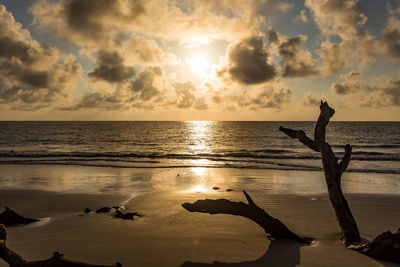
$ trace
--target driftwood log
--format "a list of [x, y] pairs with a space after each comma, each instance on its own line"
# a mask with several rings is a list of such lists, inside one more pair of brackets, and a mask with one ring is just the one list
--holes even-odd
[[23, 225], [39, 221], [39, 220], [31, 218], [27, 218], [20, 215], [7, 207], [5, 207], [5, 209], [0, 215], [0, 224], [2, 224], [6, 226], [21, 225]]
[[344, 196], [341, 187], [341, 176], [349, 164], [351, 156], [352, 149], [350, 145], [346, 143], [344, 156], [339, 163], [330, 145], [326, 142], [325, 137], [326, 127], [329, 122], [330, 118], [334, 115], [335, 111], [325, 102], [321, 101], [320, 110], [320, 114], [315, 127], [314, 134], [314, 140], [310, 139], [302, 130], [294, 130], [282, 127], [278, 129], [290, 137], [297, 139], [302, 143], [311, 149], [317, 152], [320, 152], [321, 156], [330, 200], [335, 212], [337, 220], [343, 235], [343, 240], [346, 245], [350, 245], [361, 242], [361, 238], [359, 232], [356, 222], [352, 214], [347, 201]]
[[361, 252], [369, 256], [389, 261], [400, 263], [400, 229], [394, 234], [389, 231], [383, 233], [374, 238], [374, 240], [366, 246], [359, 252]]
[[339, 162], [332, 149], [325, 139], [326, 127], [335, 112], [333, 108], [329, 107], [328, 103], [321, 101], [320, 110], [320, 114], [315, 127], [314, 134], [314, 140], [310, 139], [303, 130], [295, 130], [282, 127], [278, 129], [293, 139], [297, 139], [306, 146], [312, 150], [320, 153], [321, 155], [328, 192], [330, 200], [335, 212], [337, 220], [342, 232], [344, 244], [349, 248], [356, 250], [366, 255], [381, 259], [400, 263], [400, 231], [394, 234], [388, 231], [379, 235], [371, 242], [365, 240], [361, 240], [360, 234], [358, 228], [347, 201], [344, 196], [341, 187], [341, 176], [348, 166], [351, 158], [352, 147], [347, 143], [344, 148], [345, 152], [341, 161]]
[[7, 247], [6, 244], [7, 233], [4, 225], [0, 224], [0, 258], [9, 264], [10, 267], [56, 267], [54, 266], [61, 267], [119, 267], [123, 266], [119, 263], [112, 265], [95, 265], [69, 260], [64, 258], [62, 254], [58, 252], [54, 252], [53, 256], [49, 259], [38, 261], [27, 261], [21, 256], [17, 253]]
[[307, 244], [311, 243], [310, 241], [297, 235], [297, 234], [293, 232], [284, 224], [278, 219], [271, 216], [255, 204], [250, 195], [243, 191], [244, 194], [248, 202], [248, 204], [241, 202], [235, 202], [224, 199], [212, 200], [208, 199], [204, 200], [199, 200], [194, 203], [186, 203], [182, 204], [182, 207], [191, 212], [199, 212], [213, 214], [228, 214], [240, 216], [247, 218], [253, 221], [263, 228], [269, 238], [274, 239], [281, 239], [283, 238], [292, 240]]

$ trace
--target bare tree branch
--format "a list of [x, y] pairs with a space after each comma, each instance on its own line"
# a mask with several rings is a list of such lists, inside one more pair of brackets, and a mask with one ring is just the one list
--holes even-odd
[[235, 202], [224, 199], [212, 200], [208, 199], [204, 200], [199, 200], [194, 203], [186, 203], [182, 204], [183, 208], [191, 212], [199, 212], [213, 214], [228, 214], [240, 216], [247, 218], [255, 222], [262, 227], [269, 237], [276, 239], [284, 238], [294, 240], [302, 243], [309, 244], [310, 242], [294, 233], [278, 219], [271, 216], [262, 209], [256, 205], [249, 195], [244, 190], [244, 193], [249, 203], [249, 204], [241, 202]]
[[345, 152], [341, 162], [340, 162], [338, 167], [340, 174], [341, 175], [347, 168], [350, 162], [352, 150], [352, 147], [348, 144], [346, 144], [345, 148]]
[[[344, 242], [348, 245], [357, 243], [361, 241], [360, 236], [356, 222], [351, 212], [348, 204], [342, 192], [341, 185], [341, 176], [349, 164], [351, 156], [351, 145], [346, 145], [345, 150], [345, 154], [340, 164], [338, 164], [338, 160], [335, 155], [330, 145], [326, 141], [326, 127], [328, 124], [330, 119], [335, 113], [334, 109], [329, 106], [327, 102], [321, 101], [320, 112], [314, 131], [314, 141], [305, 136], [303, 131], [297, 131], [280, 127], [279, 129], [290, 137], [293, 138], [298, 138], [300, 142], [304, 144], [311, 149], [315, 151], [320, 152], [321, 156], [330, 200], [335, 211], [336, 217], [342, 231]], [[304, 134], [305, 137], [300, 137]]]
[[315, 145], [315, 143], [312, 139], [308, 138], [304, 131], [300, 130], [294, 130], [287, 128], [285, 128], [281, 126], [280, 128], [279, 126], [279, 130], [283, 132], [290, 137], [294, 139], [297, 139], [302, 143], [311, 149], [317, 152], [320, 152], [319, 148]]

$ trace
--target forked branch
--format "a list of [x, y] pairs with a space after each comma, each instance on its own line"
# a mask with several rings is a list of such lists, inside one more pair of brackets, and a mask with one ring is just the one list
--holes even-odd
[[276, 239], [280, 239], [282, 238], [294, 240], [302, 243], [309, 244], [310, 242], [293, 232], [284, 224], [278, 219], [271, 216], [255, 204], [250, 195], [243, 191], [244, 194], [248, 202], [248, 204], [241, 202], [235, 202], [224, 199], [212, 200], [208, 199], [204, 200], [199, 200], [194, 203], [186, 203], [182, 204], [183, 208], [191, 212], [199, 212], [213, 214], [228, 214], [240, 216], [247, 218], [253, 221], [263, 228], [269, 238]]
[[317, 152], [320, 152], [319, 148], [316, 146], [314, 140], [308, 138], [304, 131], [300, 130], [294, 130], [280, 126], [279, 129], [279, 130], [283, 132], [290, 137], [294, 139], [297, 139], [306, 146], [313, 150]]
[[312, 140], [306, 136], [304, 132], [300, 130], [294, 130], [281, 127], [278, 129], [292, 138], [297, 138], [302, 143], [314, 151], [320, 152], [330, 199], [336, 215], [337, 220], [342, 230], [344, 242], [348, 245], [354, 244], [360, 242], [361, 240], [356, 222], [351, 212], [348, 204], [342, 192], [341, 185], [341, 176], [348, 166], [351, 158], [351, 147], [348, 143], [345, 147], [345, 153], [341, 162], [339, 163], [330, 145], [326, 141], [326, 127], [328, 124], [330, 119], [335, 113], [334, 109], [329, 106], [327, 102], [321, 101], [320, 112], [314, 131], [314, 140]]

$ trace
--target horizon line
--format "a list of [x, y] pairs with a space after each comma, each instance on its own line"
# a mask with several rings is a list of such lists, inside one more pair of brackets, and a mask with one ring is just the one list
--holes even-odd
[[[316, 122], [316, 120], [0, 120], [0, 122]], [[400, 122], [400, 120], [369, 120], [332, 120], [329, 122]]]

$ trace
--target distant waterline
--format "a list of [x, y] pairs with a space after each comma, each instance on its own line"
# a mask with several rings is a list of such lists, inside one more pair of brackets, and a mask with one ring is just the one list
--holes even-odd
[[[0, 122], [0, 164], [38, 164], [100, 166], [128, 168], [220, 167], [320, 171], [321, 163], [319, 154], [311, 151], [278, 131], [279, 126], [302, 129], [312, 138], [314, 122], [210, 122], [206, 121], [186, 122], [81, 122]], [[348, 171], [355, 172], [385, 173], [400, 174], [400, 122], [332, 122], [328, 125], [327, 138], [339, 158], [343, 155], [343, 146], [348, 143], [353, 146], [352, 159]]]

